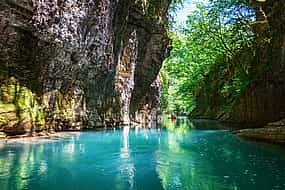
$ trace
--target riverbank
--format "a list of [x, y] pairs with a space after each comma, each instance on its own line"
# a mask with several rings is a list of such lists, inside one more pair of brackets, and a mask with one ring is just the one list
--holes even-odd
[[98, 127], [96, 128], [85, 128], [78, 130], [71, 130], [48, 132], [47, 131], [35, 132], [31, 134], [30, 133], [26, 133], [21, 135], [8, 135], [3, 132], [0, 132], [0, 142], [8, 142], [6, 141], [13, 142], [18, 142], [27, 141], [25, 142], [31, 141], [35, 141], [39, 139], [61, 138], [62, 138], [70, 134], [81, 132], [98, 131], [113, 130], [121, 129], [123, 127], [110, 128], [102, 127]]
[[36, 141], [40, 139], [44, 139], [59, 138], [64, 138], [62, 137], [66, 136], [67, 132], [56, 132], [52, 133], [44, 132], [38, 132], [40, 133], [35, 133], [32, 135], [25, 134], [23, 135], [8, 136], [0, 135], [0, 142], [31, 142]]
[[[264, 127], [259, 127], [259, 128], [238, 124], [223, 122], [217, 120], [199, 119], [189, 119], [193, 124], [194, 129], [200, 129], [207, 130], [211, 129], [224, 130], [226, 129], [232, 131], [232, 133], [238, 136], [238, 137], [250, 140], [259, 141], [274, 144], [285, 144], [285, 119], [275, 122], [269, 123]], [[20, 135], [15, 135], [11, 136], [4, 133], [5, 132], [0, 132], [0, 142], [27, 142], [36, 141], [40, 139], [61, 138], [73, 132], [84, 131], [96, 131], [109, 130], [107, 129], [113, 130], [113, 128], [105, 128], [101, 127], [99, 128], [86, 128], [82, 130], [71, 130], [56, 132], [49, 132], [45, 131], [32, 133], [33, 134], [27, 133]]]
[[277, 144], [285, 144], [285, 119], [282, 119], [282, 120], [275, 122], [269, 123], [264, 127], [260, 128], [246, 129], [235, 131], [235, 134], [242, 138], [250, 139], [253, 140], [260, 141]]
[[[243, 138], [249, 140], [259, 141], [274, 144], [285, 144], [285, 119], [280, 120], [275, 122], [272, 122], [267, 124], [263, 127], [252, 124], [245, 124], [228, 122], [211, 119], [199, 118], [189, 118], [194, 125], [196, 130], [197, 129], [201, 129], [205, 130], [210, 129], [218, 129], [216, 130], [222, 129], [220, 130], [226, 129], [231, 130], [233, 134], [237, 135], [238, 137]], [[179, 115], [178, 118], [180, 118]]]

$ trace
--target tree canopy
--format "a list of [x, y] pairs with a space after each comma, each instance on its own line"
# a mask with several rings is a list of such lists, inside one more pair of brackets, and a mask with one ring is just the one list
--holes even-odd
[[[241, 93], [244, 88], [249, 84], [250, 80], [249, 72], [251, 64], [251, 57], [249, 52], [254, 53], [252, 49], [255, 41], [254, 23], [255, 19], [255, 14], [254, 10], [247, 1], [239, 0], [211, 0], [206, 4], [200, 3], [196, 3], [197, 10], [190, 13], [185, 24], [173, 27], [169, 32], [172, 42], [172, 49], [170, 57], [164, 63], [161, 74], [163, 83], [162, 104], [162, 109], [167, 112], [189, 113], [194, 110], [202, 96], [207, 98], [204, 98], [203, 104], [209, 104], [211, 97], [220, 96], [224, 102], [228, 103], [232, 102], [235, 96]], [[243, 54], [243, 59], [239, 59], [241, 54]]]

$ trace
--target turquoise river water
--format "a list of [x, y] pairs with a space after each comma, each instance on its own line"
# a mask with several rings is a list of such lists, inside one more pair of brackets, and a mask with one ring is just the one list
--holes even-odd
[[[237, 138], [228, 130], [219, 130], [211, 129], [211, 124], [207, 123], [196, 126], [188, 119], [175, 122], [168, 121], [165, 125], [166, 129], [130, 129], [126, 128], [119, 130], [95, 131], [66, 133], [66, 137], [26, 142], [0, 142], [0, 190], [111, 190], [125, 190], [129, 189], [146, 190], [175, 189], [196, 190], [266, 190], [285, 189], [285, 147], [247, 141]], [[204, 124], [207, 130], [201, 130]]]

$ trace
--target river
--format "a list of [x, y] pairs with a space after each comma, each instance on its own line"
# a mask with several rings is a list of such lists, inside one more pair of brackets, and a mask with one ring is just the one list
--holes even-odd
[[[130, 129], [126, 127], [120, 130], [77, 132], [66, 133], [65, 138], [46, 139], [28, 142], [0, 142], [0, 190], [20, 190], [24, 189], [33, 190], [109, 190], [123, 190], [127, 189], [150, 190], [168, 189], [203, 190], [269, 190], [285, 189], [285, 149], [279, 146], [248, 141], [238, 138], [228, 130], [211, 129], [211, 122], [205, 122], [198, 125], [187, 119], [183, 119], [176, 121], [165, 120], [163, 129]], [[207, 130], [203, 129], [204, 124]]]

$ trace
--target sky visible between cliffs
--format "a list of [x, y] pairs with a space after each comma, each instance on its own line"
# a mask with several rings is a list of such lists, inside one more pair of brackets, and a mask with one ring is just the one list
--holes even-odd
[[196, 10], [197, 10], [196, 3], [208, 3], [208, 0], [185, 0], [182, 7], [174, 13], [174, 21], [178, 24], [185, 24], [186, 20], [187, 20], [187, 16], [192, 12]]

